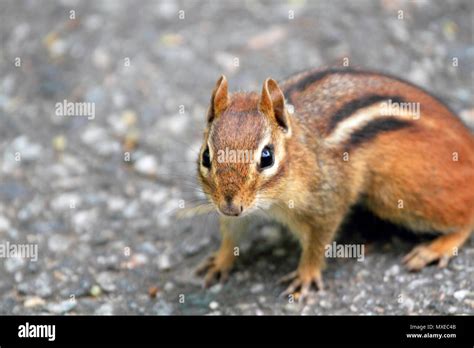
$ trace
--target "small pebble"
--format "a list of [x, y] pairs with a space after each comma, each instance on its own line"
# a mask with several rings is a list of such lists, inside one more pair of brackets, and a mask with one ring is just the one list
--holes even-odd
[[116, 289], [116, 285], [115, 287], [113, 276], [108, 272], [101, 272], [96, 278], [97, 281], [101, 289], [105, 290], [107, 292], [114, 292]]
[[172, 291], [175, 287], [173, 283], [171, 282], [167, 282], [164, 287], [164, 289], [167, 293], [168, 292]]
[[403, 300], [400, 305], [401, 305], [401, 307], [405, 308], [410, 312], [412, 312], [415, 306], [415, 301], [412, 299], [408, 297], [404, 297]]
[[397, 275], [400, 271], [400, 266], [396, 264], [391, 267], [385, 272], [385, 277], [389, 277]]
[[259, 293], [263, 291], [265, 287], [264, 288], [264, 284], [262, 284], [258, 283], [260, 284], [255, 284], [250, 288], [250, 292], [256, 294], [254, 293]]
[[173, 307], [168, 303], [161, 299], [159, 299], [157, 303], [153, 306], [153, 310], [156, 315], [171, 315], [173, 312]]
[[59, 135], [55, 137], [54, 137], [52, 141], [52, 145], [55, 150], [59, 152], [63, 152], [65, 150], [66, 146], [66, 139], [63, 135]]
[[98, 308], [97, 309], [95, 312], [96, 315], [113, 315], [114, 309], [113, 305], [109, 303], [104, 303]]
[[448, 313], [453, 314], [457, 313], [459, 312], [458, 308], [454, 306], [450, 306], [448, 309]]
[[102, 291], [100, 287], [101, 286], [95, 285], [90, 289], [90, 294], [94, 297], [99, 297], [102, 293]]
[[27, 308], [32, 308], [40, 306], [42, 306], [45, 304], [45, 300], [40, 297], [36, 296], [32, 296], [34, 297], [28, 297], [24, 302], [24, 307]]
[[7, 258], [4, 263], [6, 271], [9, 273], [13, 273], [23, 268], [26, 263], [25, 259], [24, 259], [20, 257], [9, 257], [11, 258]]
[[325, 300], [321, 300], [319, 303], [319, 304], [322, 308], [326, 308], [327, 309], [332, 308], [332, 303], [329, 301]]
[[0, 232], [5, 232], [10, 229], [11, 224], [10, 223], [10, 222], [6, 217], [2, 216], [0, 216]]
[[461, 301], [469, 294], [469, 290], [459, 290], [455, 292], [454, 292], [453, 296], [459, 301]]
[[158, 164], [156, 158], [150, 155], [145, 155], [139, 159], [135, 162], [134, 167], [137, 172], [141, 174], [150, 176], [154, 176], [157, 174], [158, 170]]
[[69, 300], [64, 300], [64, 301], [57, 303], [50, 303], [45, 306], [48, 311], [49, 312], [55, 314], [64, 314], [70, 311], [77, 306], [77, 301]]
[[166, 254], [161, 254], [158, 258], [158, 268], [163, 271], [169, 270], [171, 267], [171, 262], [170, 257]]
[[214, 294], [216, 294], [220, 292], [222, 290], [223, 286], [221, 283], [217, 283], [215, 284], [209, 288], [209, 291]]
[[155, 298], [157, 296], [159, 289], [159, 288], [155, 286], [150, 286], [148, 290], [148, 294], [150, 298]]

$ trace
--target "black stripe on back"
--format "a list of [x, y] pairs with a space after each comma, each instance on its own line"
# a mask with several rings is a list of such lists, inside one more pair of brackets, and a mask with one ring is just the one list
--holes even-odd
[[363, 127], [359, 129], [352, 133], [349, 139], [346, 144], [346, 150], [356, 147], [362, 144], [370, 141], [376, 138], [379, 134], [402, 129], [413, 126], [412, 122], [407, 120], [403, 120], [387, 116], [380, 118], [376, 119], [370, 122]]
[[399, 103], [404, 102], [404, 99], [399, 96], [368, 95], [363, 97], [363, 98], [352, 100], [344, 105], [333, 114], [329, 120], [326, 132], [328, 134], [335, 129], [338, 123], [346, 119], [351, 116], [354, 112], [358, 110], [372, 105], [385, 100], [391, 100], [395, 103]]
[[[320, 70], [310, 74], [290, 86], [283, 91], [286, 97], [292, 102], [291, 94], [294, 92], [301, 92], [313, 83], [326, 77], [326, 76], [338, 73], [341, 74], [364, 75], [369, 75], [389, 78], [405, 84], [412, 87], [415, 87], [439, 102], [445, 107], [454, 115], [456, 114], [443, 99], [420, 86], [412, 82], [391, 74], [374, 70], [356, 70], [349, 68], [331, 68], [324, 70]], [[284, 81], [295, 75], [293, 74], [281, 81]]]
[[293, 92], [302, 91], [306, 89], [310, 85], [324, 78], [329, 75], [338, 73], [355, 74], [367, 74], [364, 71], [352, 70], [348, 68], [333, 68], [329, 69], [315, 72], [306, 76], [295, 83], [291, 85], [283, 91], [286, 97], [291, 100], [291, 95]]

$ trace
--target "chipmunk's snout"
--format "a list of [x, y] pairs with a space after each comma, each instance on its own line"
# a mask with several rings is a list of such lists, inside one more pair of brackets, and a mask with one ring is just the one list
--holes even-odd
[[236, 199], [230, 195], [226, 195], [224, 200], [220, 203], [218, 208], [221, 213], [228, 216], [233, 216], [237, 217], [243, 213], [243, 204]]

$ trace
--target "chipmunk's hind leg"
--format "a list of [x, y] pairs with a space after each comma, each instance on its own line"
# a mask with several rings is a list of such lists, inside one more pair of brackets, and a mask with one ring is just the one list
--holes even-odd
[[413, 271], [418, 271], [430, 264], [438, 260], [438, 267], [446, 267], [450, 258], [457, 254], [458, 249], [462, 246], [472, 233], [472, 227], [467, 227], [458, 231], [443, 235], [426, 244], [422, 244], [416, 247], [404, 257], [403, 262], [408, 270]]

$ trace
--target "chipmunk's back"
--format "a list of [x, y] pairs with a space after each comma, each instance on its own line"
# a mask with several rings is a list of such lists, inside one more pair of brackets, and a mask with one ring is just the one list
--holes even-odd
[[[470, 138], [466, 128], [450, 109], [437, 98], [420, 88], [410, 83], [391, 76], [374, 72], [345, 69], [329, 69], [325, 70], [312, 70], [300, 73], [291, 77], [282, 83], [282, 89], [289, 103], [295, 106], [295, 116], [313, 131], [316, 131], [323, 136], [327, 136], [334, 132], [343, 121], [347, 121], [359, 110], [365, 110], [371, 106], [378, 115], [374, 115], [371, 119], [378, 118], [382, 116], [408, 116], [403, 119], [410, 122], [410, 118], [431, 127], [446, 130], [446, 128], [454, 130], [460, 136]], [[390, 126], [390, 122], [394, 127], [403, 127], [402, 123], [396, 122], [391, 121], [387, 121], [386, 127]], [[351, 127], [355, 124], [348, 123]], [[386, 105], [387, 110], [383, 110]]]
[[[283, 83], [283, 89], [288, 102], [294, 105], [295, 111], [294, 116], [307, 138], [317, 137], [322, 148], [331, 151], [333, 157], [341, 158], [346, 154], [351, 157], [347, 179], [361, 184], [353, 184], [357, 192], [364, 192], [364, 200], [376, 214], [388, 220], [408, 223], [413, 230], [431, 230], [448, 231], [450, 227], [474, 222], [474, 137], [455, 114], [438, 99], [422, 89], [398, 78], [371, 72], [334, 69], [301, 73]], [[393, 203], [398, 200], [409, 206], [409, 210], [403, 210]], [[424, 216], [423, 220], [416, 215]]]

